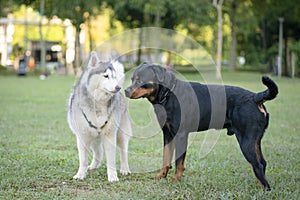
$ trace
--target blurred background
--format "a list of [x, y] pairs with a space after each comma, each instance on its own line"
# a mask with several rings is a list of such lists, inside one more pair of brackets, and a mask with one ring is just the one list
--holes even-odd
[[[175, 0], [78, 0], [71, 1], [55, 0], [0, 0], [0, 73], [17, 73], [22, 76], [27, 73], [46, 74], [58, 73], [64, 75], [76, 74], [80, 69], [83, 62], [92, 50], [115, 35], [133, 29], [147, 27], [159, 27], [174, 31], [191, 38], [202, 46], [212, 57], [219, 68], [233, 71], [237, 70], [256, 71], [290, 77], [300, 76], [300, 3], [295, 0], [286, 1], [280, 0], [191, 0], [187, 1]], [[137, 50], [128, 53], [123, 62], [127, 69], [145, 60], [152, 62], [159, 62], [174, 67], [187, 68], [191, 65], [179, 56], [172, 54], [172, 48], [168, 51], [148, 48], [143, 48], [145, 42], [151, 33], [140, 30], [140, 33], [136, 36], [125, 39], [138, 46]], [[123, 43], [119, 43], [120, 47], [114, 46], [115, 49], [108, 48], [101, 50], [104, 54], [109, 54], [113, 51], [118, 52], [118, 48], [122, 48]], [[187, 46], [186, 49], [192, 52], [193, 46]]]

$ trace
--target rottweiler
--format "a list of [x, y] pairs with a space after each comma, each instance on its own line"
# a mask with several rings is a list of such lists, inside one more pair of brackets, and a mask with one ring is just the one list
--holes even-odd
[[174, 149], [175, 149], [175, 163], [176, 167], [175, 174], [172, 179], [174, 181], [180, 180], [185, 169], [184, 162], [186, 155], [188, 136], [190, 132], [204, 131], [210, 129], [220, 129], [227, 128], [227, 135], [235, 135], [245, 158], [251, 165], [255, 175], [264, 190], [271, 190], [270, 186], [265, 177], [265, 172], [267, 163], [264, 158], [261, 149], [261, 140], [268, 125], [269, 118], [269, 114], [264, 106], [264, 102], [275, 98], [278, 93], [278, 86], [269, 78], [263, 75], [262, 82], [268, 87], [265, 91], [257, 93], [252, 92], [239, 87], [219, 85], [209, 85], [196, 82], [188, 82], [177, 79], [175, 74], [158, 65], [145, 62], [140, 65], [133, 73], [132, 80], [132, 85], [125, 89], [125, 93], [127, 97], [132, 99], [147, 98], [152, 104], [159, 123], [162, 129], [164, 138], [163, 161], [163, 168], [156, 177], [158, 179], [165, 178], [171, 166]]

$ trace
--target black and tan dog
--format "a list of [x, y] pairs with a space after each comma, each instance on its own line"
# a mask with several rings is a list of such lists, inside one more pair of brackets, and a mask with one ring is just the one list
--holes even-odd
[[262, 83], [269, 88], [263, 92], [255, 93], [238, 87], [218, 85], [206, 85], [194, 82], [187, 82], [177, 79], [173, 73], [168, 71], [160, 66], [148, 63], [143, 63], [134, 71], [132, 79], [132, 85], [128, 87], [125, 91], [126, 96], [132, 99], [146, 97], [153, 104], [156, 115], [163, 132], [164, 137], [163, 166], [161, 171], [157, 176], [157, 180], [166, 177], [171, 165], [174, 149], [176, 149], [175, 156], [176, 171], [172, 180], [181, 180], [184, 169], [184, 162], [186, 154], [188, 135], [190, 132], [227, 128], [227, 134], [231, 135], [235, 134], [243, 154], [248, 162], [251, 164], [255, 175], [261, 184], [264, 190], [270, 190], [270, 186], [265, 177], [266, 163], [261, 151], [261, 140], [268, 125], [269, 116], [263, 103], [268, 100], [274, 99], [278, 93], [277, 85], [273, 81], [267, 77], [262, 78]]

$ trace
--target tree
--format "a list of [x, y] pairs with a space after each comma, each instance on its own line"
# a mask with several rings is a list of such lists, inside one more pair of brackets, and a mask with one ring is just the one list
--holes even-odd
[[43, 38], [42, 27], [42, 21], [44, 13], [45, 3], [45, 1], [44, 0], [40, 0], [40, 15], [41, 15], [39, 27], [40, 42], [41, 50], [40, 58], [41, 64], [41, 70], [44, 74], [45, 72], [46, 56], [46, 51], [45, 42]]
[[0, 17], [7, 17], [8, 14], [12, 12], [14, 7], [13, 4], [14, 6], [14, 1], [12, 0], [0, 0]]
[[231, 70], [236, 70], [237, 68], [237, 51], [236, 47], [237, 43], [236, 32], [236, 25], [237, 9], [239, 1], [240, 0], [233, 0], [229, 1], [226, 1], [229, 3], [228, 8], [229, 6], [229, 11], [228, 11], [230, 18], [231, 37], [230, 55], [230, 66]]
[[[108, 4], [113, 8], [114, 12], [114, 18], [120, 20], [126, 28], [139, 28], [143, 27], [152, 26], [161, 27], [169, 29], [175, 29], [180, 26], [185, 29], [196, 38], [199, 34], [198, 28], [204, 25], [208, 25], [211, 21], [208, 11], [211, 10], [210, 0], [192, 0], [188, 1], [176, 0], [131, 0], [125, 0], [121, 1], [113, 0], [108, 0]], [[141, 49], [138, 50], [138, 56], [141, 52]], [[143, 40], [139, 42], [142, 44]], [[141, 31], [140, 36], [143, 34]]]
[[[130, 29], [135, 28], [139, 28], [151, 26], [155, 26], [160, 27], [164, 21], [161, 19], [165, 17], [167, 10], [166, 0], [125, 0], [123, 1], [109, 0], [108, 3], [114, 10], [114, 17], [122, 22], [125, 27]], [[139, 29], [139, 46], [137, 54], [137, 64], [141, 63], [142, 46], [143, 42], [143, 35], [147, 34], [149, 33], [143, 33], [143, 29]]]
[[[91, 16], [95, 15], [99, 13], [99, 8], [101, 8], [102, 1], [100, 0], [77, 0], [70, 2], [71, 1], [53, 0], [51, 1], [46, 1], [45, 4], [45, 15], [50, 18], [54, 16], [55, 15], [63, 19], [70, 19], [76, 30], [75, 49], [75, 69], [78, 69], [80, 67], [81, 61], [82, 50], [80, 46], [79, 40], [79, 36], [81, 28], [81, 26], [88, 18], [85, 16]], [[40, 3], [40, 0], [37, 0], [36, 3]], [[37, 6], [40, 4], [36, 5]]]
[[[290, 49], [300, 38], [299, 32], [300, 30], [300, 5], [295, 0], [287, 1], [280, 0], [276, 1], [267, 1], [251, 0], [252, 4], [252, 9], [258, 21], [259, 30], [262, 36], [262, 42], [263, 52], [266, 58], [266, 62], [268, 62], [270, 66], [274, 65], [273, 59], [278, 55], [277, 48], [279, 37], [279, 23], [278, 18], [283, 17], [284, 19], [283, 35], [284, 41], [284, 47], [285, 49], [283, 58], [285, 58], [283, 64], [283, 75], [288, 76], [290, 68]], [[300, 52], [296, 52], [297, 53], [300, 57]], [[269, 9], [264, 9], [267, 7]]]
[[213, 5], [216, 7], [218, 15], [218, 45], [217, 49], [216, 66], [216, 77], [217, 79], [221, 79], [221, 68], [222, 54], [223, 36], [222, 28], [223, 22], [222, 17], [222, 8], [223, 0], [213, 0]]

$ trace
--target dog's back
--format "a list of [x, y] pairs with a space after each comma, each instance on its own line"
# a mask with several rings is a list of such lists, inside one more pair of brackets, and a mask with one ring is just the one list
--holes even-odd
[[[278, 93], [278, 88], [276, 84], [269, 78], [264, 76], [262, 79], [263, 84], [269, 88], [264, 91], [257, 93], [252, 92], [243, 88], [238, 87], [234, 86], [210, 85], [201, 84], [196, 82], [192, 82], [190, 83], [196, 94], [198, 101], [200, 113], [201, 113], [200, 118], [198, 131], [206, 130], [210, 128], [214, 128], [219, 129], [226, 127], [227, 120], [226, 118], [231, 118], [235, 109], [248, 106], [251, 104], [255, 107], [266, 116], [267, 112], [265, 106], [262, 104], [266, 101], [274, 99]], [[225, 113], [226, 108], [226, 114], [225, 118], [223, 117]], [[248, 114], [245, 115], [249, 116]]]

